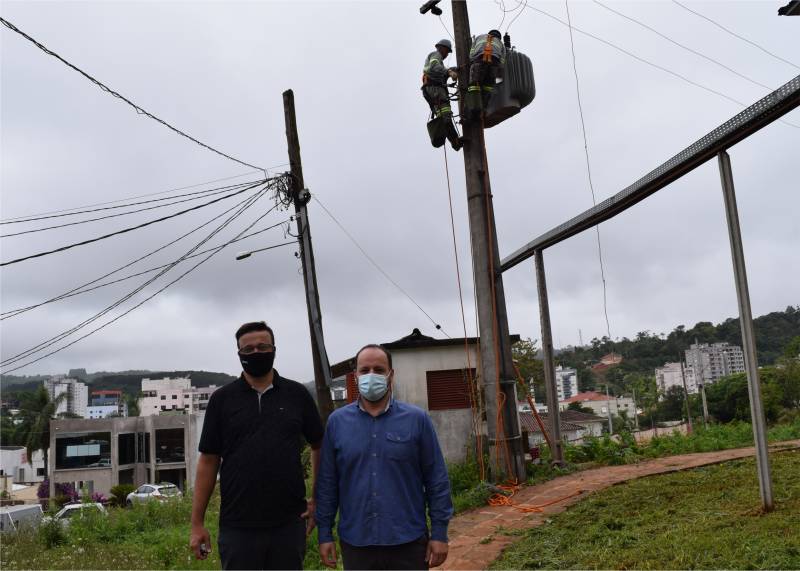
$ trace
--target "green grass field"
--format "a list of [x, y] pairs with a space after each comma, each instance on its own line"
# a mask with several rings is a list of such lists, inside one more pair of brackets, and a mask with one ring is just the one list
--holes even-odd
[[776, 510], [768, 514], [760, 514], [760, 500], [754, 460], [748, 459], [671, 474], [639, 479], [598, 493], [551, 519], [543, 526], [529, 530], [491, 566], [495, 569], [800, 569], [800, 451], [772, 454], [772, 464]]

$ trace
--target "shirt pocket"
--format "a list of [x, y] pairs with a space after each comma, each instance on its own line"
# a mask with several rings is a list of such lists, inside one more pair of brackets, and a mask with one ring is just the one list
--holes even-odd
[[386, 456], [391, 459], [397, 461], [410, 461], [414, 459], [415, 454], [414, 443], [411, 434], [407, 432], [386, 432]]

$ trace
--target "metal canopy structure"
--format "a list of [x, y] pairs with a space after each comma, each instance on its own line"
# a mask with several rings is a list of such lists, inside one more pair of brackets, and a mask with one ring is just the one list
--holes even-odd
[[501, 261], [501, 273], [532, 257], [537, 250], [543, 250], [613, 217], [636, 204], [755, 132], [775, 121], [800, 105], [800, 74], [793, 79], [733, 117], [637, 181], [613, 196], [543, 234]]

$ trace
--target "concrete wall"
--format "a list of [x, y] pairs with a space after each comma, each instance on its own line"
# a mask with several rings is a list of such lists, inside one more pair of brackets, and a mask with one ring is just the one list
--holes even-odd
[[[453, 346], [418, 349], [398, 349], [392, 351], [393, 367], [395, 371], [394, 396], [401, 401], [416, 405], [424, 410], [428, 410], [427, 385], [426, 372], [433, 371], [459, 369], [467, 368], [467, 360], [463, 346]], [[472, 410], [468, 408], [451, 410], [429, 411], [441, 447], [446, 460], [450, 462], [462, 462], [465, 458], [468, 444], [473, 436], [472, 421]], [[471, 368], [476, 368], [477, 360], [475, 345], [469, 347]]]

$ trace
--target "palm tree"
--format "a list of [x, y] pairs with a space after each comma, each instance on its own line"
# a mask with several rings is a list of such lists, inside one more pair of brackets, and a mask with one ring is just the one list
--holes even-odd
[[32, 462], [33, 453], [40, 450], [43, 452], [43, 457], [45, 474], [48, 474], [48, 454], [50, 443], [50, 421], [54, 418], [61, 403], [67, 397], [66, 393], [59, 394], [56, 398], [51, 399], [46, 388], [42, 385], [34, 394], [26, 396], [21, 404], [21, 411], [24, 421], [21, 427], [29, 462]]

